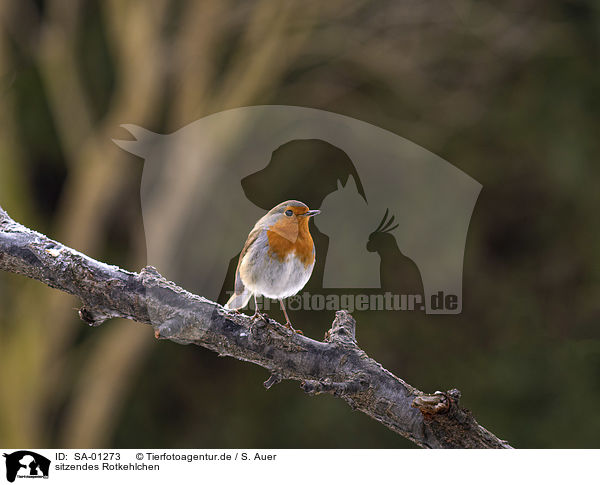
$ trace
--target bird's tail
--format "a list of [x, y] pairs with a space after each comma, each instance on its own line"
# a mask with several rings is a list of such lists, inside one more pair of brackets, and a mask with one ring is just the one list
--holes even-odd
[[234, 293], [225, 305], [225, 308], [238, 310], [246, 306], [252, 295], [252, 292], [245, 288], [242, 292], [238, 293]]

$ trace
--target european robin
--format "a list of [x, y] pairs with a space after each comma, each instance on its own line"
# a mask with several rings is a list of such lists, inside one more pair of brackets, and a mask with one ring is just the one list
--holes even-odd
[[293, 329], [282, 300], [295, 294], [303, 288], [311, 276], [315, 262], [315, 249], [308, 225], [309, 219], [321, 212], [317, 210], [310, 210], [306, 204], [296, 200], [288, 200], [277, 205], [258, 221], [248, 236], [239, 258], [235, 276], [234, 293], [224, 308], [239, 310], [245, 306], [253, 295], [256, 309], [253, 318], [259, 316], [256, 296], [261, 295], [274, 299], [278, 299], [286, 319], [286, 327]]

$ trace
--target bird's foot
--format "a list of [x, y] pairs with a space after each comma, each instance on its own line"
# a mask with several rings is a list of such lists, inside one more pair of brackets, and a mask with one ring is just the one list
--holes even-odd
[[303, 335], [303, 331], [302, 331], [298, 329], [294, 329], [289, 321], [287, 321], [285, 325], [285, 327], [289, 329], [298, 334]]
[[268, 315], [257, 311], [252, 315], [251, 320], [254, 322], [259, 319], [263, 320], [264, 322], [268, 323], [269, 319]]

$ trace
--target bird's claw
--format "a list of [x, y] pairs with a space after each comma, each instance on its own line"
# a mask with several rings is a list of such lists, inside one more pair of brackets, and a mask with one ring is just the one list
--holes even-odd
[[269, 318], [267, 315], [260, 312], [256, 312], [252, 315], [251, 320], [254, 322], [259, 319], [261, 319], [268, 324]]
[[285, 327], [289, 329], [298, 334], [303, 335], [303, 331], [302, 331], [298, 329], [294, 329], [289, 321], [287, 323], [286, 321]]

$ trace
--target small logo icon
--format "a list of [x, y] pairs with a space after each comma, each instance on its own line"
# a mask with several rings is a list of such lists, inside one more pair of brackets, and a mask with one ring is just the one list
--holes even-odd
[[26, 450], [21, 450], [8, 454], [4, 453], [6, 465], [6, 477], [9, 482], [14, 482], [17, 477], [22, 478], [48, 478], [50, 465], [51, 461], [47, 458], [37, 453]]

